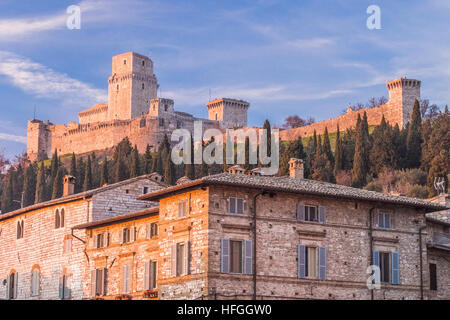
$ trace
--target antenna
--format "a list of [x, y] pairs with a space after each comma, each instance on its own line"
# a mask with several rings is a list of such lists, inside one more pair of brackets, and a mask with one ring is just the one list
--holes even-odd
[[34, 105], [34, 111], [33, 120], [37, 119], [36, 118], [36, 105]]

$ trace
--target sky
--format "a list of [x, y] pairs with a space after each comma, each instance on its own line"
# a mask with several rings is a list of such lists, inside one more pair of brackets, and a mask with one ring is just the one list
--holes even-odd
[[[308, 0], [296, 1], [266, 0], [213, 1], [129, 0], [38, 1], [28, 0], [0, 0], [0, 150], [10, 158], [26, 150], [26, 122], [34, 117], [60, 124], [76, 120], [79, 111], [107, 101], [107, 80], [111, 73], [111, 57], [131, 50], [148, 56], [153, 60], [160, 87], [159, 96], [175, 99], [175, 109], [207, 118], [206, 102], [211, 98], [228, 97], [250, 101], [248, 125], [261, 126], [266, 118], [274, 125], [281, 125], [287, 116], [313, 117], [318, 121], [338, 116], [350, 103], [365, 102], [371, 97], [387, 96], [386, 81], [405, 76], [422, 81], [422, 98], [441, 106], [450, 102], [450, 0], [378, 0]], [[67, 29], [67, 7], [77, 4], [81, 9], [80, 29]], [[369, 30], [366, 22], [370, 15], [366, 9], [371, 5], [378, 5], [381, 13], [381, 29]]]

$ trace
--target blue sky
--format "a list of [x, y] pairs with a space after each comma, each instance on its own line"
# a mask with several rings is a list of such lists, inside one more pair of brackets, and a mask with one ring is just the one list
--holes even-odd
[[[270, 0], [236, 1], [179, 1], [105, 0], [63, 1], [1, 0], [0, 6], [0, 149], [10, 157], [25, 150], [27, 120], [33, 117], [33, 110], [36, 105], [38, 119], [48, 119], [54, 123], [65, 123], [77, 119], [77, 112], [106, 100], [108, 77], [111, 71], [111, 56], [132, 51], [151, 56], [161, 88], [161, 96], [175, 99], [175, 109], [205, 117], [210, 88], [213, 98], [226, 96], [250, 101], [249, 125], [261, 125], [266, 117], [279, 126], [287, 116], [296, 114], [321, 120], [336, 116], [350, 103], [365, 102], [372, 96], [387, 96], [385, 82], [402, 76], [422, 80], [422, 97], [441, 106], [450, 102], [450, 0], [408, 1], [321, 0], [287, 1]], [[381, 7], [381, 30], [367, 30], [367, 7], [373, 3]], [[68, 30], [66, 8], [73, 4], [81, 6], [81, 30]]]

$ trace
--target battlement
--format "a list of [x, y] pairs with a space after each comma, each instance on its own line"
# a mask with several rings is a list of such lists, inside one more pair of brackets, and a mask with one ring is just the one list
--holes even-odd
[[247, 115], [250, 104], [246, 101], [227, 98], [222, 98], [207, 102], [207, 106], [210, 120], [219, 121], [221, 127], [224, 128], [247, 127]]

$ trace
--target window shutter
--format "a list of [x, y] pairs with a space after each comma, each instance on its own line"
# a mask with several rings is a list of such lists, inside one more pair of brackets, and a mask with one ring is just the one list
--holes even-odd
[[91, 271], [91, 296], [94, 298], [96, 295], [96, 271], [95, 269]]
[[150, 269], [151, 261], [147, 261], [145, 262], [144, 279], [144, 290], [149, 290], [150, 288], [150, 273], [151, 275]]
[[230, 198], [228, 198], [227, 201], [227, 213], [231, 213], [231, 211]]
[[122, 229], [122, 231], [120, 237], [120, 244], [122, 245], [124, 242], [125, 233], [125, 229]]
[[149, 268], [150, 276], [150, 289], [154, 289], [156, 286], [156, 278], [157, 266], [157, 262], [152, 262], [151, 260], [150, 265], [150, 270]]
[[71, 285], [70, 280], [71, 282], [71, 277], [69, 276], [65, 276], [65, 278], [63, 282], [63, 295], [64, 299], [69, 299], [70, 297], [70, 287]]
[[146, 239], [150, 239], [151, 237], [151, 224], [146, 224]]
[[136, 241], [137, 235], [137, 229], [136, 227], [132, 227], [131, 230], [131, 242], [132, 242]]
[[236, 207], [236, 198], [232, 197], [230, 199], [229, 197], [230, 205], [230, 209], [229, 213], [235, 214], [237, 212]]
[[122, 268], [122, 293], [128, 293], [127, 290], [127, 265], [123, 265]]
[[65, 219], [65, 210], [63, 209], [61, 210], [60, 219], [60, 227], [62, 228], [64, 227]]
[[62, 299], [64, 298], [64, 276], [61, 276], [59, 279], [59, 298]]
[[14, 295], [14, 299], [17, 299], [18, 295], [18, 287], [19, 283], [18, 280], [18, 275], [17, 271], [14, 275], [14, 293], [13, 291]]
[[105, 268], [103, 270], [103, 295], [107, 295], [107, 291], [108, 275], [108, 270], [109, 269]]
[[99, 269], [97, 270], [96, 293], [99, 294], [101, 296], [103, 296], [103, 269]]
[[241, 198], [236, 198], [236, 213], [239, 214], [243, 214], [244, 200]]
[[33, 273], [32, 278], [33, 276], [33, 283], [32, 285], [33, 295], [38, 295], [39, 293], [39, 275], [40, 275], [38, 270], [34, 270]]
[[110, 232], [106, 233], [106, 247], [109, 247], [110, 243], [110, 233], [108, 233]]
[[96, 233], [93, 237], [94, 244], [93, 246], [94, 248], [98, 248], [98, 236]]
[[326, 248], [324, 247], [319, 247], [319, 280], [326, 280]]
[[299, 244], [298, 247], [298, 278], [305, 278], [306, 274], [306, 260], [306, 246], [304, 245]]
[[227, 239], [223, 238], [222, 240], [221, 238], [221, 272], [224, 273], [229, 273], [229, 265], [230, 243], [229, 239]]
[[171, 260], [171, 272], [173, 277], [176, 277], [177, 275], [176, 269], [177, 265], [177, 260], [176, 262], [177, 254], [177, 245], [175, 244], [172, 245]]
[[298, 204], [297, 207], [297, 220], [300, 221], [305, 221], [305, 205], [303, 204]]
[[244, 243], [244, 274], [252, 274], [252, 268], [253, 264], [252, 259], [253, 258], [252, 253], [253, 255], [252, 248], [252, 241], [250, 240], [245, 240]]
[[6, 297], [5, 297], [8, 301], [10, 298], [10, 284], [11, 278], [10, 280], [11, 276], [9, 275], [7, 276], [7, 280], [6, 287], [7, 285], [6, 292]]
[[184, 263], [185, 270], [184, 274], [190, 274], [190, 264], [191, 258], [190, 260], [191, 250], [191, 243], [190, 241], [186, 241], [185, 244], [185, 265]]
[[376, 266], [380, 267], [380, 256], [379, 251], [373, 251], [373, 259], [372, 264]]
[[396, 284], [396, 285], [400, 284], [399, 269], [399, 253], [397, 252], [392, 252], [392, 284]]
[[325, 223], [326, 221], [326, 207], [322, 206], [319, 206], [318, 211], [319, 211], [319, 215], [318, 219], [320, 223]]
[[387, 229], [391, 229], [391, 214], [385, 214], [385, 228]]
[[384, 227], [383, 226], [383, 215], [382, 213], [378, 213], [377, 218], [377, 226], [380, 228]]

